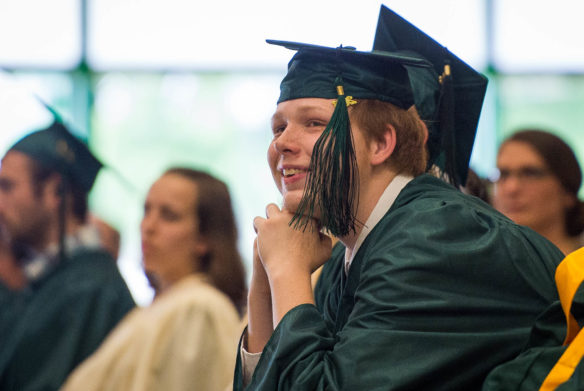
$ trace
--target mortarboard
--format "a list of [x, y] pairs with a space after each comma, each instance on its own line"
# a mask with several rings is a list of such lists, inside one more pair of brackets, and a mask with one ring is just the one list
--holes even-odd
[[[358, 193], [357, 171], [347, 108], [356, 99], [374, 99], [391, 103], [405, 110], [415, 104], [419, 115], [430, 124], [430, 158], [436, 161], [443, 158], [446, 175], [456, 184], [464, 182], [487, 80], [407, 21], [382, 6], [374, 47], [372, 52], [358, 51], [351, 47], [333, 48], [294, 42], [267, 40], [270, 44], [279, 45], [297, 51], [288, 64], [288, 71], [281, 83], [279, 102], [301, 98], [314, 98], [337, 99], [334, 112], [329, 123], [314, 147], [304, 194], [292, 223], [305, 227], [316, 206], [321, 212], [321, 224], [334, 235], [341, 236], [355, 230], [354, 202]], [[474, 105], [464, 101], [472, 97]]]
[[1, 126], [3, 135], [7, 141], [12, 139], [6, 146], [2, 146], [2, 153], [13, 150], [23, 153], [47, 167], [60, 173], [69, 182], [73, 183], [86, 193], [91, 189], [102, 164], [91, 152], [83, 141], [74, 136], [56, 111], [41, 99], [10, 73], [0, 70], [0, 114], [2, 118]]
[[365, 52], [359, 51], [352, 47], [342, 47], [333, 48], [297, 42], [266, 40], [271, 44], [282, 46], [297, 52], [288, 65], [288, 73], [281, 82], [278, 103], [289, 100], [308, 97], [314, 97], [330, 99], [337, 99], [338, 95], [335, 87], [340, 75], [346, 95], [361, 99], [375, 99], [395, 104], [399, 107], [407, 109], [414, 104], [413, 94], [409, 84], [409, 77], [404, 65], [425, 69], [428, 72], [432, 72], [433, 67], [431, 63], [421, 57], [404, 53], [380, 51]]
[[428, 125], [430, 133], [428, 143], [430, 155], [429, 163], [437, 163], [456, 185], [465, 183], [479, 118], [487, 85], [486, 78], [433, 39], [393, 11], [382, 5], [380, 10], [373, 49], [385, 51], [410, 51], [419, 54], [433, 64], [436, 73], [442, 74], [446, 65], [450, 67], [450, 77], [449, 83], [452, 90], [449, 97], [444, 96], [432, 99], [435, 92], [424, 77], [417, 77], [418, 70], [405, 65], [411, 74], [412, 86], [416, 100], [416, 107], [420, 116]]
[[17, 151], [25, 154], [41, 164], [58, 172], [72, 183], [78, 185], [84, 192], [89, 192], [102, 165], [83, 142], [75, 137], [57, 117], [47, 128], [30, 133], [15, 143], [8, 151]]

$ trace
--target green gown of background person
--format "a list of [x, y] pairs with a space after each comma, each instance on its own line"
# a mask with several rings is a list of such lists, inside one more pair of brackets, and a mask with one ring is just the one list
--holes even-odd
[[4, 350], [9, 334], [14, 328], [14, 322], [19, 311], [19, 307], [23, 304], [23, 299], [19, 293], [10, 288], [0, 281], [0, 355]]
[[[411, 181], [401, 192], [388, 212], [369, 234], [355, 256], [347, 277], [344, 272], [344, 247], [338, 244], [324, 268], [316, 292], [317, 306], [306, 304], [295, 307], [284, 316], [265, 347], [247, 390], [478, 390], [489, 371], [498, 364], [516, 356], [527, 341], [530, 329], [539, 313], [558, 298], [554, 281], [554, 270], [564, 256], [554, 245], [527, 228], [516, 225], [477, 198], [465, 195], [439, 179], [423, 174]], [[242, 364], [239, 358], [235, 375], [235, 390], [242, 390]]]
[[58, 390], [67, 376], [77, 365], [94, 351], [124, 315], [134, 307], [134, 301], [113, 259], [104, 250], [80, 248], [48, 274], [34, 283], [20, 294], [20, 299], [26, 301], [26, 306], [21, 306], [17, 312], [9, 314], [13, 328], [7, 336], [3, 335], [2, 348], [0, 352], [0, 389], [4, 391]]

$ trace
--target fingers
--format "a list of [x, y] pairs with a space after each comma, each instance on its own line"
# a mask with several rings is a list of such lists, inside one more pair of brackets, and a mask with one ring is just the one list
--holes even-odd
[[275, 204], [273, 203], [271, 203], [266, 206], [266, 214], [267, 218], [269, 218], [274, 214], [278, 212], [280, 212], [280, 208]]
[[253, 259], [255, 264], [256, 262], [256, 261], [260, 259], [259, 257], [259, 253], [257, 245], [257, 236], [254, 240], [253, 247]]
[[261, 226], [261, 224], [266, 220], [263, 218], [258, 216], [254, 218], [253, 223], [253, 227], [256, 234], [257, 234], [259, 229]]
[[[275, 204], [271, 203], [266, 206], [266, 217], [269, 218], [280, 211], [279, 207]], [[253, 221], [253, 225], [255, 233], [257, 234], [260, 227], [266, 219], [259, 216], [256, 216]]]

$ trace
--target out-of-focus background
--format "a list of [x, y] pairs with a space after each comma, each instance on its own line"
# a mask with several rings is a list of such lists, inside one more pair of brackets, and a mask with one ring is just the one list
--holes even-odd
[[[332, 46], [345, 45], [364, 50], [371, 49], [381, 1], [305, 0], [286, 1], [270, 0], [225, 0], [220, 2], [185, 0], [0, 0], [0, 71], [0, 89], [26, 88], [56, 108], [78, 136], [87, 139], [93, 151], [108, 167], [99, 177], [90, 199], [91, 210], [123, 234], [119, 265], [138, 303], [147, 305], [153, 296], [142, 273], [139, 231], [143, 199], [151, 183], [170, 165], [187, 165], [207, 169], [227, 182], [232, 193], [240, 231], [240, 248], [247, 264], [251, 266], [252, 218], [263, 214], [266, 203], [280, 201], [266, 163], [266, 150], [271, 137], [270, 121], [288, 60], [294, 52], [264, 43], [266, 38], [298, 41]], [[536, 126], [556, 133], [574, 148], [580, 161], [584, 163], [584, 2], [577, 0], [387, 0], [382, 3], [398, 12], [489, 77], [490, 81], [470, 166], [484, 178], [494, 174], [496, 149], [503, 138], [520, 127]], [[0, 153], [4, 152], [24, 131], [4, 120], [17, 114], [34, 122], [43, 115], [19, 100], [15, 92], [0, 100]]]

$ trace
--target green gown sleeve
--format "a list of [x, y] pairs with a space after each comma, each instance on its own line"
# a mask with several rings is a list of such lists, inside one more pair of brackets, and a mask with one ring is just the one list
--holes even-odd
[[28, 295], [26, 306], [20, 311], [13, 331], [0, 354], [0, 389], [25, 391], [58, 390], [67, 376], [77, 365], [94, 351], [118, 322], [134, 305], [131, 295], [117, 268], [115, 262], [103, 253], [94, 251], [81, 253], [61, 265], [47, 277], [33, 286]]
[[[322, 287], [328, 292], [316, 292], [318, 307], [306, 304], [294, 308], [284, 316], [265, 347], [247, 390], [477, 390], [492, 367], [517, 355], [528, 339], [530, 327], [541, 312], [557, 298], [553, 278], [555, 268], [563, 257], [557, 248], [531, 231], [515, 225], [489, 207], [457, 192], [445, 198], [443, 190], [419, 186], [417, 191], [403, 192], [388, 213], [369, 235], [353, 260], [348, 277], [342, 270], [342, 253], [328, 262], [334, 262], [324, 270]], [[243, 389], [236, 371], [235, 390]]]

